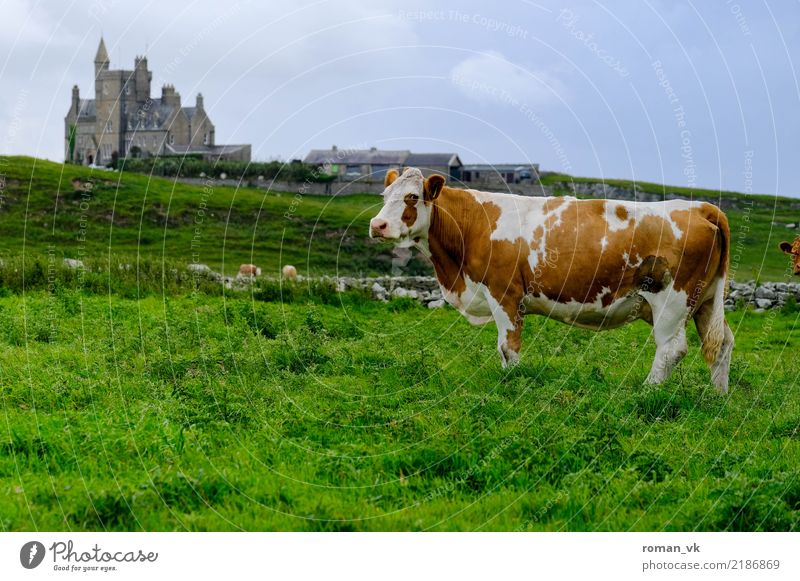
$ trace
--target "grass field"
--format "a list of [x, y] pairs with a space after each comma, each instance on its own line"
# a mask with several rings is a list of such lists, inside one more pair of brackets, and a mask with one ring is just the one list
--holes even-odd
[[660, 387], [642, 386], [654, 352], [645, 323], [597, 335], [540, 318], [527, 318], [521, 366], [508, 374], [499, 367], [493, 327], [472, 328], [452, 309], [430, 311], [402, 298], [384, 305], [353, 294], [321, 293], [312, 300], [295, 294], [295, 301], [254, 301], [247, 296], [174, 295], [133, 300], [61, 289], [0, 297], [0, 381], [3, 411], [0, 432], [1, 530], [399, 530], [795, 530], [800, 528], [800, 415], [795, 307], [760, 315], [743, 309], [728, 315], [737, 339], [730, 396], [720, 397], [711, 389], [692, 329], [689, 354], [671, 381]]
[[[303, 274], [388, 274], [392, 265], [392, 251], [367, 239], [368, 220], [377, 213], [381, 199], [373, 194], [331, 198], [266, 191], [261, 189], [224, 187], [210, 181], [207, 187], [183, 184], [167, 179], [131, 173], [114, 173], [26, 158], [0, 156], [0, 175], [6, 180], [0, 184], [0, 258], [18, 257], [22, 251], [35, 258], [44, 255], [51, 244], [62, 257], [107, 257], [126, 262], [168, 260], [186, 264], [199, 261], [227, 274], [236, 274], [239, 264], [253, 262], [263, 267], [265, 273], [277, 273], [283, 263], [295, 264]], [[792, 239], [796, 232], [781, 225], [800, 221], [800, 211], [790, 208], [786, 200], [773, 197], [695, 190], [696, 195], [710, 197], [734, 197], [742, 202], [741, 207], [727, 211], [731, 225], [732, 271], [737, 280], [780, 280], [786, 269], [787, 259], [776, 247], [781, 240]], [[416, 257], [405, 268], [405, 274], [430, 274], [430, 268]], [[643, 190], [656, 191], [664, 185], [638, 183]], [[665, 191], [692, 194], [685, 188], [668, 187]], [[631, 185], [616, 179], [607, 183]], [[550, 176], [551, 181], [565, 177]]]
[[[257, 263], [265, 273], [277, 274], [284, 263], [295, 264], [303, 274], [376, 274], [390, 271], [392, 252], [366, 237], [369, 219], [377, 213], [381, 199], [374, 195], [357, 195], [339, 198], [271, 192], [250, 188], [237, 189], [209, 182], [207, 186], [188, 185], [168, 179], [129, 173], [116, 173], [19, 157], [0, 159], [0, 174], [7, 178], [0, 202], [0, 258], [17, 257], [23, 250], [33, 257], [41, 257], [52, 244], [62, 256], [70, 258], [98, 258], [110, 256], [116, 261], [169, 260], [182, 263], [199, 262], [226, 274], [235, 274], [242, 263]], [[415, 259], [406, 267], [410, 273], [427, 272], [428, 267]]]
[[[718, 396], [710, 385], [692, 328], [689, 354], [667, 385], [642, 386], [655, 350], [644, 322], [599, 335], [539, 318], [527, 318], [521, 365], [509, 373], [500, 368], [494, 327], [472, 328], [453, 309], [428, 310], [404, 298], [381, 304], [355, 292], [339, 294], [324, 283], [283, 286], [264, 280], [248, 292], [230, 291], [206, 278], [193, 279], [184, 266], [195, 260], [232, 274], [241, 262], [256, 262], [270, 274], [289, 261], [306, 274], [386, 273], [392, 254], [365, 239], [366, 225], [380, 199], [374, 196], [320, 198], [214, 186], [209, 190], [146, 176], [108, 173], [25, 158], [0, 158], [0, 378], [0, 530], [797, 530], [800, 526], [800, 416], [797, 305], [761, 314], [743, 308], [726, 315], [736, 335], [730, 395]], [[774, 247], [787, 235], [770, 224], [798, 220], [787, 204], [761, 197], [752, 207], [731, 211], [733, 272], [737, 279], [783, 280], [788, 262]], [[61, 257], [83, 258], [87, 270], [63, 269]], [[405, 273], [428, 272], [423, 262], [413, 261]]]

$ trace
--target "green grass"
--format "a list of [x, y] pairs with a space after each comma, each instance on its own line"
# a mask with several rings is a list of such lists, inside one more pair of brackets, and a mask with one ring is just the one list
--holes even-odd
[[472, 328], [451, 308], [432, 311], [403, 300], [382, 305], [353, 294], [293, 295], [293, 302], [254, 301], [244, 293], [224, 296], [178, 293], [135, 300], [62, 288], [0, 297], [0, 487], [0, 530], [797, 530], [800, 526], [800, 419], [796, 306], [762, 315], [742, 310], [728, 315], [737, 338], [730, 396], [714, 393], [692, 329], [689, 354], [667, 385], [642, 386], [654, 352], [645, 323], [599, 334], [532, 317], [526, 320], [521, 366], [508, 374], [499, 367], [493, 327]]
[[[257, 262], [270, 274], [289, 261], [306, 273], [387, 273], [391, 252], [369, 242], [364, 233], [379, 197], [328, 198], [219, 187], [212, 191], [147, 176], [110, 173], [16, 157], [0, 159], [0, 365], [0, 530], [797, 530], [800, 526], [800, 406], [798, 397], [797, 304], [762, 315], [745, 309], [727, 314], [736, 336], [730, 396], [720, 397], [712, 390], [692, 329], [689, 354], [667, 385], [642, 386], [654, 353], [649, 327], [642, 323], [598, 335], [536, 317], [526, 320], [521, 367], [507, 373], [500, 368], [494, 327], [472, 328], [453, 309], [428, 310], [407, 299], [378, 304], [359, 293], [336, 294], [330, 284], [284, 285], [265, 279], [248, 291], [230, 291], [206, 277], [191, 277], [184, 265], [195, 260], [232, 274], [241, 262]], [[786, 235], [772, 230], [771, 221], [797, 221], [789, 204], [763, 198], [754, 206], [730, 211], [735, 278], [784, 279], [787, 260], [773, 248]], [[83, 258], [88, 269], [73, 271], [60, 267], [60, 257]], [[428, 272], [422, 262], [413, 262], [406, 272]]]
[[[366, 236], [369, 219], [377, 213], [381, 199], [374, 195], [356, 195], [339, 198], [271, 192], [260, 189], [188, 185], [172, 180], [132, 173], [115, 173], [21, 157], [0, 157], [0, 174], [6, 177], [0, 201], [0, 258], [16, 257], [22, 252], [41, 257], [52, 244], [60, 256], [74, 258], [112, 256], [120, 261], [167, 260], [183, 263], [200, 262], [227, 274], [236, 274], [241, 263], [255, 262], [267, 273], [278, 274], [281, 264], [295, 264], [302, 274], [336, 273], [373, 274], [390, 271], [392, 252]], [[407, 267], [411, 273], [428, 271], [416, 258]]]
[[[0, 258], [7, 260], [24, 254], [41, 259], [51, 245], [60, 256], [75, 258], [89, 257], [133, 264], [139, 261], [170, 261], [183, 265], [196, 261], [233, 275], [241, 263], [255, 262], [267, 273], [277, 273], [282, 264], [295, 264], [303, 274], [386, 274], [393, 267], [391, 250], [370, 240], [366, 235], [369, 219], [377, 212], [380, 198], [372, 194], [337, 197], [301, 196], [250, 188], [237, 189], [215, 185], [209, 188], [133, 173], [114, 173], [20, 157], [0, 157], [0, 174], [6, 178], [0, 193]], [[637, 182], [639, 188], [657, 193], [671, 192], [711, 197], [735, 197], [740, 207], [727, 210], [732, 229], [732, 271], [736, 279], [781, 280], [787, 272], [788, 260], [777, 248], [779, 242], [793, 237], [796, 232], [771, 223], [800, 222], [800, 211], [787, 199], [681, 188]], [[430, 268], [416, 257], [403, 269], [406, 274], [430, 274]], [[550, 175], [542, 179], [550, 184], [568, 179], [593, 182], [597, 179]], [[630, 187], [631, 182], [607, 179], [607, 183]], [[92, 179], [93, 184], [88, 194], [86, 184]]]

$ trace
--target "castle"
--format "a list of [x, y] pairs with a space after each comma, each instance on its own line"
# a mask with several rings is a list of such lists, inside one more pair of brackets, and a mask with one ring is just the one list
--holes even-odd
[[135, 59], [133, 70], [110, 70], [109, 56], [102, 37], [95, 58], [95, 99], [81, 99], [77, 84], [72, 88], [72, 102], [65, 120], [65, 161], [86, 165], [108, 165], [115, 158], [157, 156], [200, 156], [210, 161], [223, 160], [250, 161], [251, 145], [216, 145], [215, 140], [215, 129], [205, 109], [202, 94], [198, 93], [194, 107], [182, 107], [180, 94], [169, 84], [163, 85], [160, 99], [150, 98], [152, 74], [148, 69], [147, 58], [143, 56]]

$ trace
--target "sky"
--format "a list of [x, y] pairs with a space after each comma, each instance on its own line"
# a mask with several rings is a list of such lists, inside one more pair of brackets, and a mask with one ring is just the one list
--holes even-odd
[[101, 34], [108, 48], [112, 69], [132, 68], [134, 57], [146, 53], [153, 76], [153, 94], [158, 97], [163, 83], [173, 83], [187, 105], [194, 105], [196, 92], [202, 92], [220, 143], [252, 143], [254, 160], [303, 158], [311, 148], [377, 148], [456, 152], [464, 163], [539, 163], [542, 170], [603, 178], [623, 178], [685, 186], [800, 197], [800, 87], [795, 62], [800, 56], [800, 4], [798, 0], [590, 1], [561, 2], [518, 0], [472, 2], [323, 0], [290, 2], [244, 0], [171, 2], [146, 0], [42, 1], [0, 0], [5, 29], [0, 41], [0, 153], [29, 155], [62, 161], [64, 148], [64, 119], [70, 104], [72, 85], [79, 84], [82, 98], [93, 97], [93, 61]]

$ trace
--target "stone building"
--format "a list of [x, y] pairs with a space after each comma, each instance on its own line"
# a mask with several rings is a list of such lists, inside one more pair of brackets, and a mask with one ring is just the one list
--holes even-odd
[[381, 150], [374, 147], [367, 150], [349, 149], [340, 149], [335, 145], [329, 150], [314, 149], [310, 151], [303, 161], [306, 164], [323, 167], [330, 173], [345, 181], [357, 180], [382, 182], [387, 171], [391, 169], [401, 170], [406, 167], [419, 167], [425, 176], [434, 173], [440, 173], [454, 180], [459, 180], [462, 163], [456, 153], [413, 153], [407, 150]]
[[77, 84], [72, 88], [72, 100], [69, 111], [65, 118], [65, 160], [84, 165], [108, 165], [114, 157], [170, 156], [199, 155], [208, 160], [224, 159], [229, 160], [250, 161], [251, 145], [217, 145], [215, 141], [215, 128], [205, 109], [202, 94], [198, 93], [194, 107], [183, 107], [180, 95], [170, 83], [162, 86], [160, 99], [151, 97], [152, 72], [148, 70], [147, 58], [143, 56], [135, 58], [133, 70], [111, 70], [108, 53], [102, 37], [94, 61], [95, 86], [94, 99], [82, 99]]

